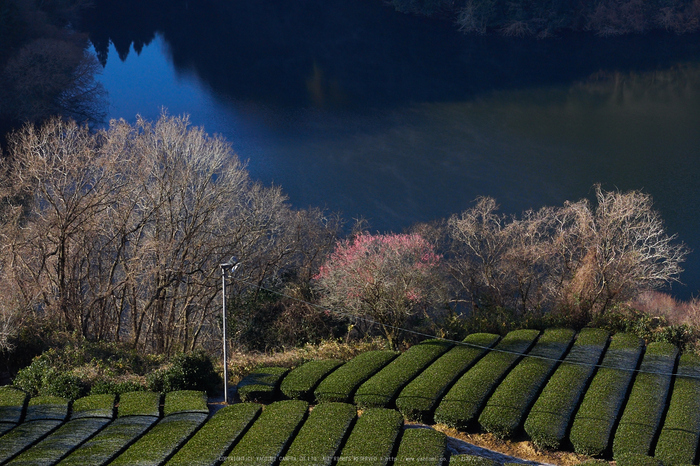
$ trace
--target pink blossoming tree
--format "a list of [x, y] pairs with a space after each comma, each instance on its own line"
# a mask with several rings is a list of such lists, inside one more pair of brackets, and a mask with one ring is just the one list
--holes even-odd
[[426, 312], [440, 302], [438, 269], [442, 257], [434, 252], [434, 246], [418, 234], [398, 234], [380, 235], [360, 234], [349, 240], [340, 241], [315, 278], [322, 293], [321, 303], [367, 321], [377, 323], [393, 349], [400, 344], [401, 331], [400, 327], [404, 326], [408, 318], [420, 312]]

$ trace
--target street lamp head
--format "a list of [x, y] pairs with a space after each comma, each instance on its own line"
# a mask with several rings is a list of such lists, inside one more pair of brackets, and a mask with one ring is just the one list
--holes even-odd
[[234, 271], [239, 266], [239, 262], [235, 256], [232, 256], [229, 260], [228, 262], [220, 264], [220, 267], [224, 270], [229, 270]]

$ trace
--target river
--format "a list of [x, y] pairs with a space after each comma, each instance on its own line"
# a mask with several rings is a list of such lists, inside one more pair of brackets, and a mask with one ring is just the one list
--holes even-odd
[[171, 114], [189, 114], [193, 124], [227, 137], [255, 180], [281, 186], [295, 207], [319, 206], [342, 212], [346, 219], [367, 218], [373, 231], [399, 231], [415, 223], [443, 218], [470, 207], [477, 196], [494, 196], [507, 214], [592, 196], [595, 182], [607, 189], [639, 189], [651, 195], [669, 230], [694, 249], [687, 260], [682, 286], [674, 285], [672, 292], [683, 299], [698, 293], [700, 285], [700, 36], [658, 34], [605, 39], [581, 34], [543, 40], [461, 35], [452, 24], [399, 14], [377, 0], [252, 0], [228, 3], [219, 0], [129, 1], [125, 3], [101, 2], [85, 24], [104, 69], [99, 79], [110, 94], [109, 118], [157, 118], [164, 107]]

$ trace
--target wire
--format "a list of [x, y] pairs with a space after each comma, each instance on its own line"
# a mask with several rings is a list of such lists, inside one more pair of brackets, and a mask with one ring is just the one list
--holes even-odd
[[[636, 369], [621, 368], [599, 363], [588, 363], [572, 361], [567, 361], [567, 358], [554, 358], [526, 353], [495, 348], [462, 341], [454, 340], [401, 327], [381, 323], [372, 319], [356, 315], [333, 308], [329, 308], [274, 290], [265, 287], [259, 284], [253, 283], [241, 278], [231, 277], [234, 281], [252, 286], [276, 295], [305, 304], [321, 311], [331, 311], [336, 314], [356, 321], [360, 320], [370, 324], [374, 324], [422, 337], [443, 341], [457, 345], [466, 346], [493, 352], [508, 354], [524, 358], [531, 358], [571, 365], [574, 365], [597, 368], [595, 369], [604, 368], [635, 373], [641, 373], [666, 376], [673, 376], [700, 380], [700, 375], [695, 375], [676, 372], [664, 372]], [[700, 372], [700, 367], [697, 367], [697, 371]]]

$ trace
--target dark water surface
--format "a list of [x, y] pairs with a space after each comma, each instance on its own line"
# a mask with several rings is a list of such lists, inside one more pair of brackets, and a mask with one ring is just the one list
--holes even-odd
[[590, 197], [595, 182], [609, 189], [640, 189], [651, 194], [669, 229], [694, 249], [682, 278], [686, 285], [672, 290], [683, 298], [700, 291], [700, 36], [650, 35], [605, 39], [584, 35], [539, 40], [463, 36], [450, 24], [399, 14], [378, 0], [248, 0], [243, 2], [211, 0], [131, 1], [100, 3], [84, 25], [105, 68], [101, 79], [110, 95], [109, 117], [134, 120], [136, 113], [155, 120], [164, 106], [170, 114], [188, 113], [193, 123], [229, 139], [255, 179], [282, 186], [294, 207], [323, 206], [343, 212], [345, 218], [366, 217], [375, 231], [399, 231], [416, 222], [446, 217], [469, 207], [477, 195], [494, 196], [508, 213]]

